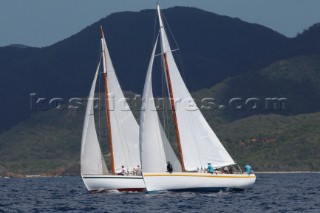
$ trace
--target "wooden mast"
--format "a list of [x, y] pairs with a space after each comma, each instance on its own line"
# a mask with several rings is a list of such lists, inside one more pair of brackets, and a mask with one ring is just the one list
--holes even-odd
[[[106, 50], [104, 46], [102, 44], [103, 58], [105, 66], [104, 65], [105, 69], [103, 73], [104, 82], [105, 92], [106, 109], [107, 119], [107, 124], [109, 140], [109, 145], [111, 156], [111, 168], [113, 176], [115, 173], [114, 159], [113, 152], [112, 133], [111, 128], [110, 113], [109, 94], [108, 90], [107, 73], [107, 69]], [[105, 39], [103, 29], [101, 25], [100, 30], [101, 28], [102, 39], [104, 43]]]
[[180, 138], [180, 136], [178, 124], [176, 112], [172, 86], [171, 80], [168, 63], [167, 60], [167, 54], [166, 54], [164, 38], [163, 37], [165, 33], [164, 30], [164, 28], [161, 17], [159, 2], [158, 1], [157, 6], [159, 20], [161, 37], [162, 41], [162, 46], [163, 56], [165, 64], [165, 69], [167, 80], [169, 91], [170, 101], [173, 113], [173, 115], [175, 130], [178, 146], [180, 156], [180, 160], [183, 173], [185, 171], [185, 167]]
[[167, 61], [167, 57], [166, 53], [163, 53], [165, 65], [167, 79], [169, 91], [170, 100], [173, 113], [173, 117], [174, 121], [175, 130], [178, 146], [179, 151], [180, 155], [180, 160], [183, 173], [185, 170], [184, 161], [183, 156], [181, 144], [180, 140], [180, 136], [178, 124], [177, 117], [176, 113], [175, 104], [172, 87], [171, 80], [168, 63]]

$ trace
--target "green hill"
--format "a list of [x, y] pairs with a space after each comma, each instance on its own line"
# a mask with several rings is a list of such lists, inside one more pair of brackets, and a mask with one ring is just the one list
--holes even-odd
[[[314, 113], [295, 116], [267, 115], [259, 115], [250, 117], [229, 123], [223, 122], [218, 123], [209, 119], [210, 124], [226, 148], [236, 161], [242, 165], [247, 161], [251, 163], [256, 171], [295, 171], [299, 170], [310, 171], [320, 171], [320, 152], [319, 145], [320, 113]], [[33, 114], [30, 118], [0, 135], [0, 166], [3, 171], [27, 174], [79, 174], [79, 158], [84, 111], [72, 111], [66, 110], [60, 111], [50, 110], [50, 111]], [[101, 110], [100, 121], [96, 117], [96, 123], [103, 152], [107, 161], [110, 162], [107, 151], [107, 145], [105, 119], [105, 114]], [[173, 131], [170, 131], [171, 142], [174, 142]], [[212, 117], [211, 112], [206, 112], [206, 114]], [[136, 109], [134, 113], [138, 116]], [[174, 143], [173, 147], [178, 147]]]
[[[144, 10], [139, 12], [123, 12], [115, 13], [92, 24], [78, 33], [50, 46], [42, 48], [21, 48], [16, 46], [0, 47], [0, 97], [5, 100], [0, 106], [0, 132], [11, 127], [29, 116], [29, 94], [35, 92], [42, 98], [60, 97], [66, 99], [72, 97], [82, 97], [86, 95], [90, 85], [90, 80], [100, 52], [100, 25], [104, 28], [111, 56], [121, 84], [125, 90], [137, 92], [142, 91], [146, 71], [153, 43], [156, 10]], [[255, 24], [251, 24], [237, 19], [219, 15], [194, 8], [180, 7], [174, 7], [163, 11], [181, 50], [181, 56], [184, 66], [183, 72], [187, 74], [187, 81], [193, 90], [208, 88], [226, 78], [244, 71], [253, 65], [257, 66], [268, 62], [274, 58], [272, 52], [288, 40], [286, 37], [268, 28]], [[172, 49], [178, 48], [176, 44], [172, 43]]]
[[259, 115], [250, 117], [226, 124], [217, 127], [217, 134], [221, 141], [225, 144], [227, 149], [232, 155], [237, 162], [243, 165], [247, 161], [254, 165], [256, 171], [320, 171], [320, 131], [320, 113], [305, 114], [294, 116], [268, 115]]
[[[216, 105], [224, 105], [225, 108], [215, 110], [216, 112], [215, 116], [222, 117], [227, 120], [232, 121], [253, 115], [273, 113], [285, 115], [294, 115], [304, 113], [318, 112], [320, 108], [320, 102], [318, 101], [320, 96], [320, 55], [314, 55], [312, 56], [302, 56], [276, 62], [262, 69], [256, 71], [252, 71], [236, 76], [227, 79], [208, 90], [203, 90], [195, 93], [195, 97], [200, 97], [204, 96], [216, 99]], [[273, 103], [268, 100], [271, 98], [285, 98], [286, 100], [278, 102], [278, 106], [274, 107]], [[235, 98], [242, 98], [237, 101], [229, 101]], [[250, 101], [253, 98], [259, 101]]]
[[81, 142], [82, 118], [84, 114], [79, 112], [53, 111], [48, 111], [35, 114], [28, 119], [0, 135], [1, 146], [0, 151], [0, 165], [10, 170], [8, 171], [29, 174], [37, 174], [57, 169], [63, 167], [71, 167], [76, 163], [79, 158], [79, 146]]

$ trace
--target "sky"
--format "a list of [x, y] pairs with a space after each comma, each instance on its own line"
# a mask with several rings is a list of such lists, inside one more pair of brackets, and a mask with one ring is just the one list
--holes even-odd
[[[156, 5], [156, 0], [0, 0], [0, 46], [5, 46], [11, 44], [22, 44], [37, 47], [42, 47], [50, 45], [77, 33], [81, 30], [102, 18], [115, 12], [128, 11], [139, 11], [143, 9], [155, 9]], [[251, 23], [257, 23], [268, 27], [288, 37], [293, 37], [315, 23], [320, 22], [320, 0], [160, 0], [160, 5], [162, 9], [174, 6], [188, 6], [195, 7], [219, 14], [238, 18]]]

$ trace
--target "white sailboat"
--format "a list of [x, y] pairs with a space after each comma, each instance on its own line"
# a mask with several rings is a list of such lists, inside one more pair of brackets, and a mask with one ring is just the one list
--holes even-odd
[[[166, 163], [168, 159], [166, 155], [163, 140], [167, 140], [163, 131], [154, 105], [151, 80], [153, 64], [157, 42], [154, 47], [149, 65], [144, 87], [142, 111], [140, 121], [140, 147], [143, 176], [147, 191], [176, 190], [199, 190], [214, 191], [224, 189], [244, 189], [249, 187], [254, 184], [256, 178], [254, 174], [244, 174], [240, 173], [236, 174], [214, 174], [199, 172], [200, 168], [206, 168], [209, 161], [215, 169], [236, 164], [223, 146], [211, 128], [194, 102], [182, 78], [175, 62], [162, 19], [159, 5], [157, 5], [157, 10], [160, 28], [160, 35], [161, 55], [164, 66], [164, 69], [173, 117], [176, 136], [180, 154], [181, 172], [166, 173]], [[193, 106], [193, 110], [188, 109], [185, 105]]]
[[[137, 174], [133, 175], [133, 169], [140, 165], [139, 140], [139, 127], [130, 109], [125, 109], [121, 106], [128, 106], [116, 76], [109, 53], [102, 28], [101, 27], [102, 39], [101, 37], [102, 51], [102, 57], [96, 71], [89, 95], [85, 116], [83, 129], [81, 151], [81, 175], [85, 185], [89, 191], [115, 190], [124, 191], [143, 191], [145, 187], [141, 174]], [[100, 66], [101, 60], [103, 61], [103, 71], [106, 99], [106, 107], [108, 134], [111, 157], [111, 174], [108, 170], [100, 148], [95, 125], [94, 112], [94, 98], [95, 88]], [[116, 175], [122, 172], [122, 165], [126, 171], [125, 175]]]

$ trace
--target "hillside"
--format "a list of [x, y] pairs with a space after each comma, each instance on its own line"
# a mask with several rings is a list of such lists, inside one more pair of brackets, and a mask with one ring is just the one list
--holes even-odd
[[[14, 46], [0, 47], [0, 96], [6, 100], [0, 107], [0, 132], [27, 118], [30, 112], [29, 107], [29, 94], [36, 92], [39, 96], [48, 98], [59, 97], [66, 99], [70, 97], [81, 97], [85, 96], [89, 88], [91, 76], [92, 76], [100, 53], [100, 26], [104, 27], [109, 49], [121, 84], [127, 91], [141, 92], [150, 55], [153, 41], [154, 33], [155, 10], [145, 10], [138, 12], [124, 12], [116, 13], [102, 19], [74, 35], [48, 47], [40, 48], [22, 48]], [[180, 7], [174, 7], [163, 11], [181, 50], [181, 59], [183, 63], [183, 72], [190, 89], [194, 91], [203, 88], [208, 88], [228, 77], [244, 72], [251, 67], [259, 66], [273, 60], [273, 51], [289, 40], [285, 37], [265, 27], [255, 24], [251, 24], [237, 19], [219, 15], [194, 8]], [[178, 48], [172, 43], [172, 49]]]
[[320, 34], [320, 23], [316, 23], [300, 34], [296, 37], [290, 40], [283, 48], [280, 52], [286, 57], [290, 57], [300, 55], [319, 55], [320, 53], [320, 44], [319, 40]]
[[[217, 106], [224, 104], [225, 108], [215, 110], [215, 115], [231, 121], [258, 114], [264, 114], [273, 113], [287, 115], [294, 115], [304, 113], [318, 112], [320, 108], [320, 102], [314, 100], [318, 100], [320, 96], [320, 56], [301, 56], [279, 61], [259, 70], [249, 72], [229, 78], [223, 81], [210, 89], [195, 93], [195, 97], [201, 96], [205, 93], [205, 97], [215, 98]], [[268, 100], [268, 98], [285, 98], [284, 102], [279, 101], [276, 107], [273, 102]], [[234, 98], [242, 98], [239, 101], [229, 102]], [[259, 100], [257, 101], [250, 101], [250, 97]]]
[[227, 149], [232, 155], [237, 162], [243, 165], [247, 161], [254, 165], [256, 171], [320, 171], [320, 145], [319, 141], [320, 135], [320, 113], [305, 114], [296, 116], [264, 115], [253, 116], [223, 125], [218, 126], [216, 130], [217, 134], [221, 141], [225, 144]]
[[[319, 137], [320, 113], [314, 113], [295, 116], [265, 115], [253, 116], [230, 123], [224, 122], [217, 123], [212, 119], [208, 119], [210, 124], [235, 161], [241, 165], [247, 161], [251, 163], [256, 171], [295, 171], [300, 170], [309, 171], [319, 171], [320, 160]], [[33, 114], [30, 118], [0, 135], [0, 166], [3, 171], [27, 174], [73, 174], [71, 175], [79, 174], [79, 158], [81, 139], [82, 126], [84, 111], [70, 111], [66, 110], [60, 111], [50, 110], [50, 111]], [[108, 163], [110, 163], [109, 156], [107, 152], [106, 126], [104, 121], [105, 115], [101, 110], [100, 121], [97, 116], [96, 122], [103, 152]], [[171, 142], [174, 142], [173, 137], [174, 132], [170, 131]], [[138, 116], [138, 110], [133, 112]], [[174, 143], [173, 147], [178, 147]], [[128, 93], [129, 96], [134, 94]]]

